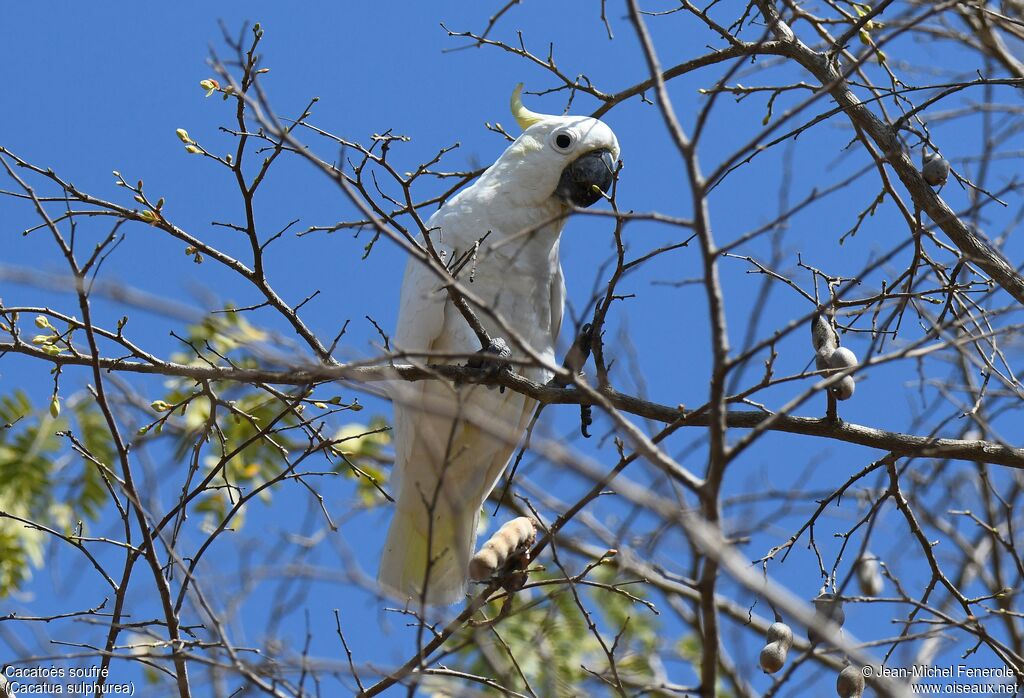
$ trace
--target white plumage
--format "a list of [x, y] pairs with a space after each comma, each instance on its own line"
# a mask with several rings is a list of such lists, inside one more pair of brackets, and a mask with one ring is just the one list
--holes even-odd
[[[590, 118], [535, 115], [521, 107], [516, 90], [512, 108], [525, 131], [477, 181], [444, 204], [427, 222], [432, 244], [447, 259], [464, 254], [489, 232], [474, 258], [457, 277], [468, 289], [502, 317], [510, 329], [548, 363], [555, 363], [555, 347], [562, 319], [565, 290], [559, 258], [559, 239], [568, 209], [566, 199], [587, 206], [597, 197], [587, 194], [595, 183], [607, 189], [612, 173], [592, 179], [600, 153], [605, 169], [618, 158], [619, 150], [614, 134], [604, 123]], [[431, 380], [393, 385], [395, 465], [392, 481], [397, 501], [380, 566], [379, 581], [393, 596], [436, 604], [457, 602], [465, 593], [468, 562], [472, 556], [481, 506], [497, 483], [531, 416], [535, 402], [515, 392]], [[441, 285], [439, 277], [414, 257], [406, 267], [394, 344], [401, 351], [469, 355], [480, 350], [479, 340]], [[504, 337], [518, 359], [526, 358], [506, 331], [477, 308], [476, 313], [492, 337]], [[536, 382], [547, 382], [553, 375], [544, 367], [532, 366], [515, 369]]]

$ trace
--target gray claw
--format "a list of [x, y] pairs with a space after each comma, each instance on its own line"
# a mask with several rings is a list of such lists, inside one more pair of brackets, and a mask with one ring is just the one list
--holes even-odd
[[[479, 351], [468, 359], [467, 365], [472, 368], [485, 369], [484, 378], [494, 378], [502, 372], [512, 370], [509, 360], [512, 356], [512, 351], [507, 342], [502, 337], [495, 337], [490, 340], [488, 347]], [[501, 392], [504, 392], [504, 387], [501, 387]]]

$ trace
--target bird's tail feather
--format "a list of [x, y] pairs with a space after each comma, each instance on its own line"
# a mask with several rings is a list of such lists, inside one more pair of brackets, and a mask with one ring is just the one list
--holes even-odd
[[[457, 603], [465, 596], [468, 564], [473, 552], [479, 510], [467, 507], [454, 508], [443, 502], [438, 502], [434, 514], [434, 525], [430, 527], [430, 517], [421, 497], [410, 503], [410, 497], [399, 497], [389, 529], [377, 579], [388, 593], [400, 599], [419, 601], [425, 585], [426, 591], [426, 603], [433, 605]], [[432, 564], [428, 567], [428, 553]]]

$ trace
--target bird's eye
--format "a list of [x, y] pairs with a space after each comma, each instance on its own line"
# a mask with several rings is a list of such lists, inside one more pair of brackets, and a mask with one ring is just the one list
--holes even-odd
[[566, 151], [570, 149], [574, 143], [575, 140], [571, 133], [567, 132], [562, 132], [555, 135], [552, 142], [556, 150], [562, 151]]

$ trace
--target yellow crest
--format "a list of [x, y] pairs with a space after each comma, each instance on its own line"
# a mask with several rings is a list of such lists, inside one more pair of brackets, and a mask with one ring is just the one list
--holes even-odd
[[514, 89], [510, 102], [511, 111], [514, 117], [521, 128], [525, 130], [531, 126], [550, 117], [546, 115], [541, 114], [531, 111], [524, 106], [522, 102], [521, 95], [523, 83], [518, 83]]

